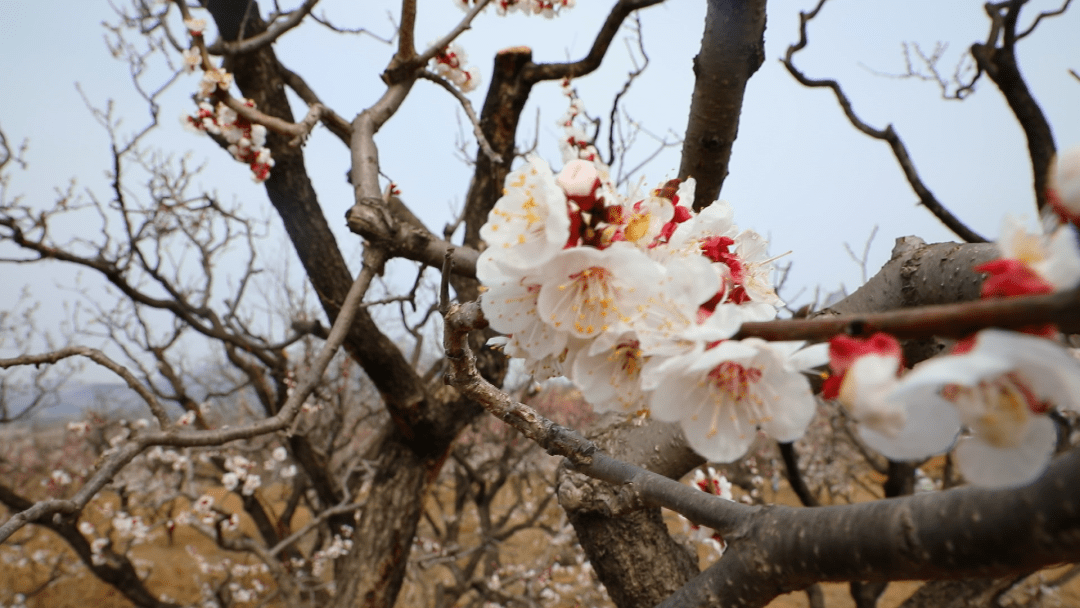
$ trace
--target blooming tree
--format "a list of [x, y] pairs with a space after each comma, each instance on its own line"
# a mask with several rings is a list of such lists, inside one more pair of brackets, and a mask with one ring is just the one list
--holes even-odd
[[[1008, 217], [997, 244], [986, 243], [940, 203], [922, 182], [899, 135], [863, 123], [837, 81], [811, 79], [794, 64], [824, 0], [806, 14], [783, 63], [798, 83], [831, 89], [854, 127], [889, 144], [919, 201], [966, 243], [928, 245], [912, 237], [898, 243], [892, 259], [859, 290], [828, 308], [782, 319], [776, 262], [762, 233], [737, 226], [738, 205], [720, 200], [746, 84], [762, 63], [765, 2], [709, 2], [678, 178], [621, 184], [597, 140], [574, 80], [598, 70], [624, 20], [663, 0], [618, 0], [582, 60], [544, 63], [523, 46], [499, 52], [488, 74], [457, 40], [482, 11], [572, 20], [574, 1], [463, 1], [461, 19], [438, 40], [416, 47], [417, 2], [403, 0], [379, 97], [348, 121], [279, 58], [274, 43], [304, 22], [340, 28], [313, 12], [317, 0], [265, 14], [253, 1], [221, 0], [200, 5], [137, 2], [123, 11], [114, 48], [138, 67], [158, 57], [175, 73], [199, 75], [182, 123], [248, 168], [282, 221], [307, 278], [303, 291], [275, 289], [260, 279], [262, 221], [195, 188], [187, 164], [149, 153], [145, 136], [157, 123], [157, 99], [176, 79], [149, 93], [133, 71], [155, 119], [147, 129], [125, 137], [109, 113], [99, 112], [112, 140], [112, 189], [107, 200], [70, 194], [44, 210], [1, 192], [0, 231], [7, 262], [59, 261], [91, 272], [118, 293], [119, 304], [97, 304], [92, 325], [109, 348], [87, 346], [94, 331], [72, 332], [66, 347], [38, 349], [33, 325], [4, 314], [0, 326], [21, 352], [0, 365], [41, 394], [61, 389], [44, 374], [78, 357], [118, 375], [139, 399], [138, 416], [73, 420], [55, 441], [62, 459], [16, 448], [0, 462], [0, 556], [22, 568], [51, 567], [43, 585], [0, 600], [18, 605], [80, 566], [139, 606], [356, 605], [565, 605], [569, 599], [622, 606], [765, 605], [781, 593], [805, 589], [812, 606], [825, 605], [819, 582], [846, 581], [858, 606], [874, 606], [889, 581], [928, 578], [908, 606], [1000, 596], [1043, 566], [1080, 560], [1080, 470], [1073, 432], [1080, 415], [1080, 365], [1068, 337], [1080, 330], [1080, 152], [1057, 153], [1050, 128], [1017, 69], [1016, 44], [1069, 6], [1039, 14], [1018, 30], [1025, 0], [987, 4], [992, 34], [970, 48], [975, 74], [956, 84], [962, 98], [983, 73], [1007, 99], [1027, 137], [1042, 232], [1032, 233]], [[478, 145], [460, 222], [437, 236], [409, 209], [397, 184], [383, 179], [375, 135], [397, 112], [419, 79], [441, 86], [470, 122]], [[346, 220], [364, 244], [362, 269], [350, 271], [305, 166], [304, 140], [324, 127], [346, 146], [353, 199]], [[520, 152], [518, 124], [534, 86], [562, 86], [568, 108], [557, 123], [561, 159]], [[182, 542], [195, 590], [167, 593], [138, 546]], [[506, 387], [509, 360], [520, 360], [530, 382], [560, 378], [567, 397], [553, 404], [530, 386]], [[378, 280], [399, 259], [419, 263], [413, 287], [405, 296]], [[28, 551], [36, 527], [50, 529], [76, 557]], [[501, 547], [528, 533], [546, 548], [526, 564]], [[888, 500], [857, 501], [852, 486], [877, 477]], [[214, 351], [213, 374], [184, 356], [193, 340]], [[55, 236], [70, 219], [100, 225], [100, 235]], [[3, 180], [22, 158], [1, 138]], [[672, 535], [660, 507], [684, 517], [688, 535]], [[479, 114], [464, 94], [484, 85], [489, 90]], [[769, 504], [788, 487], [803, 507]], [[286, 89], [308, 107], [296, 120]], [[11, 431], [12, 446], [45, 440]], [[437, 283], [424, 278], [426, 266], [443, 270]], [[225, 260], [244, 271], [225, 277]], [[538, 446], [563, 460], [540, 460]]]

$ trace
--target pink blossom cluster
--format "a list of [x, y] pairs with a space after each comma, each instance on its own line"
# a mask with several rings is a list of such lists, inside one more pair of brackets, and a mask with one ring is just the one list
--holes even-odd
[[[989, 328], [956, 343], [948, 354], [921, 363], [905, 374], [901, 345], [894, 337], [880, 333], [863, 340], [840, 335], [830, 342], [830, 357], [833, 374], [825, 383], [822, 396], [839, 400], [860, 425], [859, 434], [866, 444], [894, 461], [917, 460], [952, 450], [957, 467], [970, 483], [994, 487], [1022, 485], [1038, 477], [1048, 464], [1056, 448], [1057, 430], [1048, 414], [1055, 409], [1080, 410], [1080, 363], [1056, 342], [1058, 331], [1054, 325], [1033, 325], [1018, 333]], [[984, 299], [1048, 293], [1080, 285], [1080, 248], [1074, 228], [1063, 224], [1050, 234], [1030, 234], [1012, 218], [1007, 218], [998, 245], [1002, 257], [975, 268], [988, 275], [981, 288]]]
[[488, 246], [478, 260], [477, 274], [486, 289], [480, 303], [492, 327], [506, 335], [493, 340], [510, 356], [522, 358], [536, 379], [563, 375], [571, 379], [597, 411], [649, 412], [657, 419], [680, 423], [692, 448], [711, 460], [729, 462], [744, 454], [760, 430], [783, 442], [801, 437], [815, 411], [815, 401], [803, 371], [825, 362], [825, 345], [804, 349], [801, 342], [768, 343], [759, 339], [730, 340], [745, 320], [761, 321], [774, 318], [781, 303], [770, 281], [773, 260], [767, 257], [765, 240], [754, 231], [737, 229], [730, 204], [719, 201], [697, 213], [693, 211], [694, 180], [670, 180], [649, 191], [633, 190], [626, 197], [616, 192], [607, 168], [594, 157], [588, 160], [577, 157], [580, 149], [569, 147], [559, 174], [534, 155], [506, 178], [503, 196], [497, 201], [480, 233]]
[[467, 56], [464, 50], [456, 43], [451, 43], [432, 58], [434, 65], [435, 72], [451, 82], [464, 92], [469, 92], [475, 89], [480, 81], [479, 70], [473, 66], [466, 66]]

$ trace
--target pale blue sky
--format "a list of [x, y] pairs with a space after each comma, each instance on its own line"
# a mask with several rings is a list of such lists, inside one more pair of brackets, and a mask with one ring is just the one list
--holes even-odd
[[[886, 144], [860, 135], [847, 123], [829, 91], [802, 89], [777, 60], [797, 37], [797, 11], [812, 8], [812, 0], [775, 0], [769, 6], [765, 64], [751, 80], [724, 198], [733, 203], [738, 224], [771, 236], [773, 252], [794, 251], [790, 295], [806, 287], [796, 304], [804, 303], [816, 284], [826, 291], [859, 285], [859, 270], [843, 249], [844, 240], [860, 251], [874, 225], [881, 226], [869, 257], [871, 273], [887, 259], [895, 237], [916, 234], [929, 242], [956, 239], [916, 202]], [[925, 182], [950, 209], [981, 234], [996, 236], [1004, 212], [1034, 216], [1025, 138], [999, 93], [985, 76], [972, 97], [962, 103], [942, 101], [935, 84], [885, 78], [871, 72], [903, 72], [901, 41], [916, 42], [929, 49], [939, 40], [950, 45], [942, 65], [950, 73], [963, 50], [986, 35], [989, 23], [976, 0], [833, 0], [810, 27], [810, 46], [795, 59], [809, 76], [838, 78], [862, 118], [878, 128], [892, 122], [907, 144]], [[81, 187], [107, 194], [108, 143], [103, 131], [91, 118], [74, 86], [78, 81], [91, 102], [100, 105], [111, 99], [130, 130], [145, 123], [147, 110], [132, 90], [127, 65], [111, 58], [103, 42], [102, 21], [115, 21], [106, 2], [6, 0], [0, 15], [0, 56], [4, 64], [0, 90], [0, 125], [12, 143], [29, 139], [28, 170], [14, 172], [9, 191], [45, 207], [72, 177]], [[419, 82], [401, 110], [377, 136], [384, 172], [400, 184], [404, 198], [436, 232], [460, 204], [468, 184], [469, 170], [455, 156], [457, 102], [430, 83]], [[684, 132], [692, 84], [691, 61], [699, 43], [704, 15], [703, 0], [670, 0], [641, 14], [651, 65], [624, 100], [627, 111], [655, 133]], [[327, 104], [349, 120], [383, 91], [378, 76], [393, 50], [369, 37], [336, 37], [314, 23], [300, 27], [277, 44], [284, 64], [303, 74]], [[578, 0], [578, 6], [555, 20], [515, 15], [502, 19], [489, 9], [460, 40], [472, 63], [486, 75], [496, 50], [517, 44], [533, 47], [535, 60], [554, 61], [581, 57], [610, 7], [611, 1]], [[1060, 148], [1080, 145], [1080, 83], [1066, 72], [1080, 67], [1080, 9], [1046, 22], [1020, 46], [1021, 68], [1050, 121]], [[182, 77], [163, 98], [162, 127], [152, 141], [178, 154], [192, 149], [194, 158], [210, 160], [202, 183], [270, 218], [265, 192], [250, 181], [247, 168], [232, 161], [209, 140], [183, 131], [177, 117], [190, 109], [197, 76]], [[359, 261], [359, 239], [346, 230], [342, 219], [353, 194], [343, 179], [350, 161], [343, 145], [321, 128], [307, 144], [307, 163], [326, 212], [351, 263]], [[10, 306], [21, 286], [28, 284], [47, 304], [42, 315], [57, 315], [73, 276], [53, 264], [46, 270], [4, 266], [0, 306]], [[538, 85], [521, 121], [520, 142], [532, 142], [539, 107], [539, 153], [558, 166], [556, 120], [567, 108], [556, 83]], [[630, 65], [621, 35], [598, 72], [575, 83], [588, 110], [606, 116]], [[363, 26], [385, 36], [393, 30], [386, 12], [397, 13], [398, 2], [326, 0], [316, 8], [344, 27]], [[420, 0], [417, 41], [422, 44], [440, 36], [463, 15], [450, 0]], [[678, 148], [660, 154], [644, 171], [650, 185], [672, 176], [678, 167]], [[1038, 11], [1058, 6], [1056, 1], [1034, 1], [1026, 8], [1027, 22]], [[479, 109], [486, 91], [486, 79], [471, 98]], [[268, 253], [283, 242], [276, 235], [267, 248]], [[652, 150], [645, 144], [635, 152], [641, 157]]]

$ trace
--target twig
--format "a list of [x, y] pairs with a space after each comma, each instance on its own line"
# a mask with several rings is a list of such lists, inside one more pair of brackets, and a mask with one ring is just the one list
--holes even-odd
[[1016, 39], [1017, 41], [1032, 33], [1041, 21], [1043, 19], [1058, 16], [1064, 13], [1069, 6], [1072, 0], [1064, 0], [1064, 1], [1060, 8], [1052, 11], [1046, 11], [1042, 12], [1037, 16], [1029, 27], [1029, 28], [1020, 33], [1016, 34]]
[[250, 38], [234, 41], [220, 41], [216, 44], [207, 47], [208, 53], [228, 55], [247, 53], [257, 50], [274, 42], [284, 34], [299, 25], [303, 19], [311, 12], [318, 0], [306, 0], [301, 6], [290, 12], [282, 19], [273, 23], [263, 32]]
[[836, 316], [830, 318], [781, 320], [764, 322], [746, 322], [732, 339], [758, 337], [767, 340], [826, 340], [840, 333], [846, 333], [857, 336], [867, 336], [877, 331], [888, 332], [901, 339], [933, 336], [961, 338], [988, 327], [1017, 329], [1032, 325], [1054, 323], [1067, 333], [1080, 332], [1080, 288], [1048, 295], [1016, 297], [975, 301], [957, 304], [923, 306], [916, 309], [905, 309], [886, 312]]
[[487, 324], [477, 302], [449, 304], [445, 318], [444, 347], [449, 365], [446, 380], [466, 396], [480, 404], [491, 414], [509, 424], [552, 455], [565, 457], [576, 470], [589, 476], [615, 485], [619, 504], [609, 506], [616, 512], [648, 506], [662, 506], [680, 513], [696, 524], [711, 527], [726, 535], [738, 529], [757, 509], [702, 492], [656, 473], [615, 459], [598, 450], [597, 446], [573, 430], [561, 426], [544, 417], [527, 405], [514, 401], [509, 395], [490, 384], [480, 375], [475, 366], [476, 358], [468, 343], [468, 332], [486, 328]]
[[329, 336], [309, 368], [277, 414], [264, 420], [242, 426], [201, 431], [183, 432], [175, 428], [140, 434], [108, 455], [100, 467], [75, 494], [72, 498], [65, 500], [56, 499], [39, 502], [27, 509], [11, 516], [0, 528], [0, 544], [25, 525], [50, 516], [75, 515], [128, 463], [145, 449], [154, 445], [169, 445], [185, 447], [223, 444], [230, 441], [248, 438], [281, 430], [287, 427], [300, 411], [300, 406], [314, 390], [326, 369], [346, 337], [363, 297], [375, 273], [385, 261], [385, 255], [377, 249], [369, 248], [364, 251], [365, 266], [353, 283], [334, 323]]
[[501, 156], [495, 152], [486, 138], [481, 128], [479, 119], [470, 102], [458, 89], [441, 76], [427, 70], [423, 70], [418, 73], [420, 78], [436, 83], [455, 97], [462, 106], [473, 127], [473, 132], [484, 154], [495, 163], [502, 163]]
[[789, 72], [803, 85], [811, 88], [826, 87], [832, 89], [843, 111], [853, 126], [870, 137], [884, 141], [889, 144], [909, 183], [924, 206], [958, 236], [968, 242], [986, 242], [986, 239], [969, 228], [940, 203], [920, 178], [906, 147], [891, 125], [882, 130], [876, 129], [864, 122], [855, 114], [851, 103], [836, 80], [828, 79], [810, 79], [795, 67], [792, 60], [793, 55], [807, 46], [807, 23], [816, 17], [826, 0], [820, 0], [818, 4], [810, 13], [800, 12], [800, 40], [795, 44], [789, 46], [782, 61]]
[[529, 63], [521, 74], [526, 82], [533, 83], [545, 80], [553, 80], [578, 77], [590, 73], [599, 67], [613, 39], [627, 16], [634, 11], [661, 3], [664, 0], [619, 0], [602, 25], [587, 55], [581, 60], [574, 62], [539, 64]]

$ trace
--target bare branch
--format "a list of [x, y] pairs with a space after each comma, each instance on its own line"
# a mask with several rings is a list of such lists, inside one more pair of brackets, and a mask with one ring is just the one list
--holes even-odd
[[1041, 12], [1033, 21], [1029, 28], [1015, 35], [1017, 42], [1032, 33], [1044, 18], [1051, 18], [1063, 14], [1067, 9], [1071, 3], [1072, 0], [1065, 0], [1059, 9]]
[[832, 89], [842, 109], [853, 126], [870, 137], [884, 141], [889, 144], [911, 187], [919, 197], [920, 203], [928, 209], [952, 231], [967, 242], [986, 242], [985, 238], [974, 232], [944, 207], [921, 180], [906, 147], [891, 125], [882, 130], [875, 129], [863, 121], [855, 114], [851, 103], [835, 79], [820, 80], [810, 79], [795, 67], [792, 60], [794, 54], [807, 46], [807, 23], [815, 18], [826, 0], [820, 0], [817, 6], [809, 13], [800, 12], [800, 39], [798, 43], [789, 46], [782, 61], [793, 77], [806, 87], [826, 87]]
[[304, 18], [311, 12], [318, 0], [305, 0], [303, 4], [296, 9], [285, 14], [284, 18], [272, 22], [266, 30], [250, 38], [235, 41], [227, 40], [221, 40], [207, 48], [209, 53], [217, 55], [231, 55], [251, 52], [270, 44], [274, 42], [283, 35], [300, 24]]
[[0, 359], [0, 368], [5, 368], [28, 365], [38, 366], [44, 364], [53, 364], [68, 357], [79, 356], [85, 357], [120, 376], [130, 388], [136, 392], [144, 400], [163, 429], [170, 424], [168, 415], [156, 397], [127, 369], [114, 361], [97, 349], [76, 346], [36, 355], [24, 355], [7, 359]]
[[594, 40], [592, 47], [585, 57], [575, 62], [564, 63], [528, 64], [523, 73], [524, 81], [532, 83], [547, 80], [553, 80], [565, 78], [576, 78], [590, 73], [599, 67], [611, 43], [626, 17], [634, 11], [661, 3], [664, 0], [620, 0], [612, 9]]
[[[1024, 1], [1010, 0], [1008, 2], [988, 3], [983, 7], [991, 21], [991, 29], [985, 43], [976, 43], [971, 46], [971, 52], [980, 70], [985, 71], [1001, 92], [1025, 134], [1033, 173], [1033, 187], [1037, 208], [1041, 212], [1047, 205], [1047, 191], [1050, 168], [1056, 153], [1056, 146], [1049, 123], [1026, 83], [1020, 70], [1016, 53], [1016, 42], [1022, 37], [1016, 34], [1017, 23]], [[1033, 24], [1025, 35], [1035, 28]], [[1065, 2], [1062, 11], [1070, 2]], [[1035, 22], [1041, 20], [1042, 14]]]
[[487, 140], [481, 128], [479, 120], [469, 100], [454, 86], [444, 78], [427, 70], [423, 70], [418, 73], [420, 78], [436, 83], [456, 98], [462, 106], [469, 120], [473, 127], [473, 131], [481, 149], [493, 163], [502, 163], [501, 157], [496, 153]]
[[1064, 333], [1080, 333], [1080, 288], [1048, 295], [1030, 296], [983, 300], [958, 304], [937, 305], [886, 312], [844, 315], [829, 318], [781, 320], [765, 322], [746, 322], [733, 339], [756, 337], [768, 340], [826, 340], [843, 332], [858, 336], [867, 336], [879, 331], [890, 333], [901, 339], [934, 336], [961, 338], [988, 327], [1019, 329], [1036, 324], [1058, 324]]
[[23, 526], [57, 514], [70, 516], [78, 514], [86, 505], [124, 466], [145, 449], [154, 445], [192, 446], [219, 445], [235, 440], [248, 438], [286, 429], [300, 411], [300, 407], [315, 389], [327, 367], [344, 340], [370, 282], [385, 261], [384, 255], [376, 249], [365, 250], [365, 266], [352, 285], [331, 330], [330, 335], [286, 402], [276, 415], [247, 425], [201, 431], [181, 432], [174, 428], [139, 434], [110, 454], [74, 496], [67, 500], [54, 499], [38, 502], [28, 509], [15, 514], [0, 527], [0, 544]]

